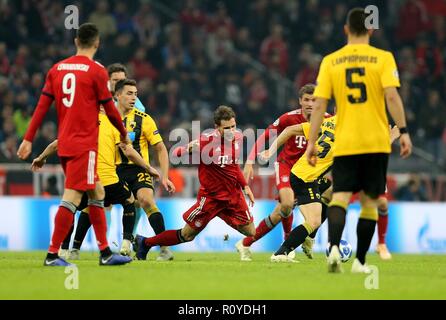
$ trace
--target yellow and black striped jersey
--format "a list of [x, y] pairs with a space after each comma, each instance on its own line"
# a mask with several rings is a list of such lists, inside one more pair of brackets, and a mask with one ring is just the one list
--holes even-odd
[[[149, 145], [154, 145], [162, 141], [162, 137], [159, 133], [157, 126], [151, 116], [143, 112], [137, 110], [133, 107], [132, 111], [123, 117], [124, 126], [126, 127], [129, 137], [132, 142], [133, 147], [142, 157], [149, 164]], [[116, 163], [117, 165], [124, 164], [134, 164], [120, 150]]]
[[[306, 153], [292, 166], [291, 172], [296, 176], [305, 182], [313, 182], [329, 171], [333, 163], [334, 156], [333, 147], [335, 139], [336, 116], [324, 119], [324, 120], [321, 126], [320, 135], [316, 142], [318, 150], [317, 161], [315, 168], [307, 163]], [[302, 124], [304, 135], [308, 140], [310, 124], [311, 123], [307, 122]]]
[[98, 151], [97, 170], [99, 179], [104, 187], [105, 186], [117, 183], [119, 180], [116, 170], [116, 164], [117, 150], [120, 139], [120, 132], [113, 126], [108, 118], [105, 114], [99, 113], [99, 120]]
[[337, 108], [337, 115], [336, 142], [334, 148], [334, 156], [341, 156], [374, 153], [387, 153], [391, 151], [387, 117], [385, 105], [384, 89], [388, 87], [399, 87], [400, 85], [396, 63], [391, 52], [385, 51], [366, 44], [348, 44], [342, 48], [324, 57], [319, 70], [314, 96], [322, 98], [329, 99], [334, 96]]

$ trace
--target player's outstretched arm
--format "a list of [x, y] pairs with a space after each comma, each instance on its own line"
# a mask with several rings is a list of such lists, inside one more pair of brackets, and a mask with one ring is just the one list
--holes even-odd
[[309, 136], [306, 153], [307, 155], [307, 159], [308, 163], [312, 166], [316, 166], [317, 156], [317, 149], [315, 145], [321, 125], [323, 121], [325, 113], [327, 109], [328, 100], [324, 98], [317, 97], [315, 102], [314, 109], [311, 116]]
[[186, 154], [190, 154], [194, 152], [199, 151], [199, 140], [193, 140], [185, 146], [176, 147], [173, 151], [172, 154], [176, 156], [177, 157], [181, 157], [185, 155]]
[[400, 128], [401, 135], [400, 138], [400, 154], [403, 158], [407, 158], [411, 154], [412, 150], [412, 144], [408, 131], [407, 133], [406, 121], [403, 103], [399, 94], [396, 87], [388, 87], [384, 88], [384, 92], [388, 110], [397, 127]]
[[187, 152], [190, 154], [194, 152], [199, 151], [199, 140], [197, 139], [192, 141], [187, 145]]
[[126, 144], [127, 144], [131, 143], [127, 135], [127, 131], [122, 122], [121, 117], [119, 113], [114, 104], [113, 99], [111, 99], [106, 101], [102, 101], [102, 105], [107, 116], [110, 121], [113, 125], [120, 133], [121, 137], [121, 141]]
[[58, 146], [58, 140], [56, 139], [46, 147], [44, 151], [36, 158], [33, 161], [31, 166], [31, 170], [34, 172], [38, 171], [39, 169], [43, 167], [46, 162], [46, 159], [51, 155], [57, 152]]
[[17, 156], [22, 160], [27, 159], [31, 153], [32, 149], [32, 142], [34, 139], [35, 135], [51, 105], [54, 99], [54, 97], [48, 93], [42, 92], [35, 110], [30, 123], [24, 136], [23, 142], [21, 144], [17, 152]]
[[254, 178], [254, 174], [253, 165], [255, 162], [256, 155], [263, 149], [266, 141], [269, 137], [269, 129], [267, 128], [256, 141], [249, 154], [243, 170], [243, 174], [247, 182]]
[[253, 206], [255, 201], [253, 194], [248, 184], [247, 183], [242, 171], [241, 170], [239, 166], [237, 166], [237, 179], [240, 186], [246, 196], [248, 196], [249, 200], [251, 206]]
[[295, 136], [302, 135], [304, 135], [303, 127], [302, 124], [297, 124], [295, 125], [289, 126], [284, 129], [273, 143], [269, 149], [264, 151], [258, 155], [264, 160], [267, 161], [276, 153], [277, 153], [277, 150], [291, 138]]
[[243, 173], [244, 177], [247, 181], [249, 181], [254, 178], [254, 172], [253, 163], [251, 162], [247, 162], [250, 160], [247, 160], [243, 169]]
[[120, 143], [119, 146], [122, 151], [126, 157], [137, 165], [145, 169], [146, 173], [147, 172], [155, 178], [158, 179], [160, 178], [160, 175], [158, 171], [147, 163], [144, 160], [137, 151], [133, 148], [132, 144], [125, 145], [122, 143]]
[[254, 206], [255, 202], [255, 199], [253, 194], [249, 186], [247, 184], [243, 190], [245, 194], [248, 198], [249, 200], [249, 204], [251, 207]]
[[175, 187], [173, 183], [168, 179], [169, 165], [169, 161], [167, 149], [165, 145], [162, 141], [153, 145], [155, 151], [157, 155], [160, 166], [162, 178], [161, 176], [161, 182], [166, 191], [170, 193], [174, 193], [175, 191]]

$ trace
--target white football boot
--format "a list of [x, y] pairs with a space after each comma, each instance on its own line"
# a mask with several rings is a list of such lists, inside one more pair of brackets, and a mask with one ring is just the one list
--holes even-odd
[[295, 251], [291, 251], [288, 255], [282, 254], [284, 255], [277, 255], [273, 254], [270, 258], [271, 262], [278, 262], [293, 263], [297, 263], [300, 261], [294, 260], [295, 256]]
[[370, 268], [368, 267], [366, 263], [364, 265], [360, 263], [360, 261], [356, 258], [355, 257], [353, 264], [352, 263], [351, 273], [360, 273], [369, 274], [372, 272]]
[[252, 254], [250, 248], [243, 245], [243, 239], [242, 239], [238, 241], [235, 246], [237, 250], [240, 254], [240, 260], [243, 261], [252, 261]]
[[80, 250], [78, 249], [72, 249], [67, 256], [67, 259], [70, 260], [80, 260]]
[[169, 247], [162, 246], [161, 248], [160, 246], [160, 251], [159, 255], [156, 260], [159, 261], [170, 261], [174, 259], [173, 253], [172, 252], [169, 248]]
[[59, 249], [58, 254], [59, 257], [65, 260], [68, 258], [69, 254], [69, 250], [65, 249]]
[[132, 252], [132, 245], [130, 240], [124, 239], [123, 240], [121, 246], [120, 253], [121, 255], [126, 256], [130, 256]]
[[315, 241], [315, 240], [307, 236], [303, 244], [302, 245], [302, 249], [305, 254], [309, 259], [313, 259], [313, 248]]
[[342, 273], [343, 271], [341, 265], [341, 257], [339, 249], [335, 244], [331, 249], [330, 253], [327, 259], [328, 268], [328, 272], [333, 273]]

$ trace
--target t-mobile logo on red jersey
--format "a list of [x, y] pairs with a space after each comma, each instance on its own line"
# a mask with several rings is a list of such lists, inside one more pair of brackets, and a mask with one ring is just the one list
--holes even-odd
[[220, 167], [225, 167], [225, 165], [230, 164], [232, 164], [232, 160], [231, 158], [230, 160], [228, 155], [222, 155], [218, 157], [218, 165], [222, 166]]
[[296, 136], [295, 139], [296, 146], [301, 149], [306, 147], [307, 142], [305, 137], [303, 136]]

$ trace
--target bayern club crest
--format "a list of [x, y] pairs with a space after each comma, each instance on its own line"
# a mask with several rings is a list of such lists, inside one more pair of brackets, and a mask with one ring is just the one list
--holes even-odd
[[287, 183], [289, 181], [289, 177], [287, 176], [282, 176], [281, 178], [282, 182]]

